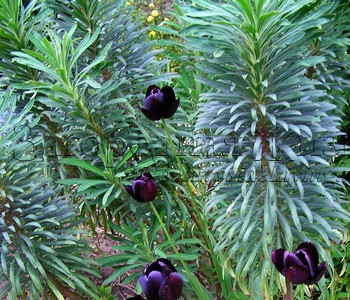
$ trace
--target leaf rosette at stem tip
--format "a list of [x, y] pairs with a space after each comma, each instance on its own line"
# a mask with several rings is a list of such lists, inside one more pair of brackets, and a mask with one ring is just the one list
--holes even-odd
[[157, 120], [169, 118], [173, 116], [177, 110], [179, 105], [180, 99], [176, 99], [175, 92], [171, 87], [167, 86], [160, 88], [156, 85], [152, 85], [148, 87], [144, 103], [144, 107], [139, 108], [142, 113], [149, 119], [153, 121], [157, 121]]
[[160, 258], [153, 262], [146, 265], [142, 274], [139, 278], [139, 282], [143, 291], [145, 295], [148, 300], [177, 300], [181, 296], [183, 285], [183, 280], [181, 276], [173, 265], [168, 259], [164, 258]]
[[319, 257], [318, 252], [315, 246], [310, 242], [304, 242], [298, 246], [294, 253], [292, 253], [284, 249], [278, 249], [273, 251], [271, 257], [273, 263], [278, 271], [288, 279], [291, 283], [296, 284], [302, 284], [311, 285], [317, 283], [325, 273], [327, 265], [325, 261], [318, 265]]
[[157, 186], [155, 181], [153, 177], [150, 173], [151, 172], [146, 172], [132, 180], [132, 184], [130, 185], [125, 186], [125, 189], [136, 201], [145, 203], [146, 202], [150, 202], [154, 200], [156, 198], [157, 194]]

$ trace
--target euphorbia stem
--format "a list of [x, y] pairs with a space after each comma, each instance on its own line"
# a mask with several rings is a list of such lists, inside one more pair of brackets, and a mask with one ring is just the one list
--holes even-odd
[[[197, 217], [200, 217], [200, 213], [194, 198], [192, 188], [187, 177], [187, 174], [179, 157], [177, 154], [177, 151], [172, 139], [166, 123], [164, 119], [162, 119], [162, 125], [167, 136], [167, 138], [178, 165], [181, 175], [184, 181], [185, 181], [186, 187], [189, 193], [190, 197], [190, 202], [195, 212]], [[204, 232], [202, 217], [199, 221], [197, 218], [193, 218], [193, 217], [190, 211], [190, 215], [191, 215], [193, 220], [196, 224], [200, 231], [200, 232]], [[186, 203], [185, 204], [187, 207]]]
[[[221, 279], [218, 281], [222, 282], [223, 279], [222, 276], [221, 268], [218, 263], [216, 259], [212, 245], [209, 237], [207, 233], [208, 229], [207, 219], [202, 217], [199, 209], [197, 205], [194, 193], [189, 179], [188, 179], [186, 171], [178, 155], [177, 156], [177, 151], [169, 131], [166, 123], [164, 119], [162, 119], [162, 125], [167, 136], [168, 141], [172, 150], [178, 165], [182, 177], [185, 182], [187, 190], [189, 194], [189, 200], [191, 205], [195, 212], [195, 216], [190, 212], [192, 219], [195, 223], [202, 234], [203, 232], [203, 236], [205, 244], [206, 245], [210, 255], [209, 257], [212, 263], [215, 268], [217, 275]], [[184, 204], [187, 206], [187, 203]]]
[[293, 298], [292, 292], [293, 292], [292, 282], [290, 282], [286, 277], [285, 279], [286, 285], [286, 289], [285, 300], [292, 300]]

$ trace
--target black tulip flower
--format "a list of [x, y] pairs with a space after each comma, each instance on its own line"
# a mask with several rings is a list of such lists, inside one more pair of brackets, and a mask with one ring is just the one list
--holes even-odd
[[319, 256], [317, 250], [314, 245], [310, 242], [304, 242], [298, 246], [294, 253], [292, 253], [284, 249], [278, 249], [273, 251], [271, 257], [272, 257], [272, 261], [279, 272], [287, 278], [291, 283], [296, 284], [304, 284], [311, 285], [317, 283], [321, 278], [324, 274], [328, 263], [324, 262], [318, 265]]
[[183, 284], [183, 279], [177, 272], [175, 268], [172, 264], [168, 259], [160, 258], [154, 262], [147, 264], [142, 274], [139, 279], [139, 282], [143, 291], [145, 295], [148, 300], [177, 300], [181, 296]]
[[171, 87], [167, 86], [160, 88], [155, 85], [150, 85], [147, 90], [143, 108], [140, 108], [141, 112], [149, 119], [153, 121], [159, 120], [163, 118], [165, 119], [172, 117], [175, 113], [179, 105], [180, 100], [176, 99], [174, 91]]
[[155, 199], [157, 194], [157, 186], [155, 181], [151, 174], [149, 172], [145, 172], [145, 173], [137, 177], [133, 180], [132, 181], [132, 185], [125, 186], [125, 189], [136, 201], [141, 202], [149, 202]]

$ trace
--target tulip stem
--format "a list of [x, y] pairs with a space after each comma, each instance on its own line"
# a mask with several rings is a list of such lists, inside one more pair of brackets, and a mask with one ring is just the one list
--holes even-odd
[[184, 268], [188, 274], [191, 274], [190, 270], [189, 270], [187, 265], [183, 260], [180, 254], [177, 249], [175, 244], [167, 229], [158, 212], [156, 208], [152, 202], [149, 202], [150, 205], [160, 224], [172, 247], [174, 251], [178, 257]]
[[301, 295], [300, 300], [304, 300], [304, 285], [302, 285], [301, 288]]
[[286, 285], [286, 289], [285, 300], [293, 300], [293, 294], [292, 296], [293, 289], [292, 282], [288, 279], [287, 278], [285, 279]]
[[181, 161], [177, 154], [177, 151], [172, 139], [167, 125], [165, 119], [162, 119], [162, 125], [166, 134], [168, 140], [171, 148], [176, 160], [181, 173], [181, 175], [186, 182], [187, 182], [187, 173], [186, 173]]
[[204, 293], [203, 295], [203, 289], [201, 285], [199, 283], [197, 278], [192, 274], [187, 265], [182, 258], [178, 250], [177, 249], [175, 244], [165, 225], [156, 208], [152, 202], [149, 202], [150, 205], [163, 230], [175, 253], [178, 257], [186, 272], [189, 280], [190, 285], [194, 288], [196, 295], [202, 299], [206, 300], [209, 299]]

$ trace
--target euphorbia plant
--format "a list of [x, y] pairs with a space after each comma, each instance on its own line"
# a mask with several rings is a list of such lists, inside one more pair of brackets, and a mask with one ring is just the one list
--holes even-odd
[[[214, 0], [193, 0], [194, 7], [183, 7], [181, 20], [184, 27], [179, 33], [189, 49], [193, 50], [193, 58], [197, 57], [196, 66], [199, 71], [197, 80], [210, 88], [209, 92], [201, 94], [195, 129], [198, 158], [194, 165], [202, 171], [203, 180], [214, 182], [212, 192], [208, 194], [203, 210], [213, 233], [212, 241], [217, 254], [225, 257], [224, 267], [234, 278], [233, 282], [252, 299], [270, 299], [275, 297], [277, 276], [272, 276], [271, 252], [276, 248], [289, 247], [297, 240], [317, 239], [319, 250], [332, 271], [332, 259], [325, 250], [331, 246], [331, 241], [339, 242], [343, 239], [342, 232], [346, 232], [345, 221], [350, 215], [341, 205], [347, 200], [345, 190], [346, 183], [338, 176], [340, 171], [331, 166], [333, 158], [346, 153], [343, 146], [337, 144], [337, 137], [343, 134], [339, 131], [340, 119], [333, 101], [346, 102], [343, 92], [349, 83], [337, 74], [347, 74], [346, 57], [346, 45], [341, 43], [341, 35], [334, 36], [335, 28], [339, 26], [335, 18], [345, 7], [340, 7], [340, 1], [299, 1], [247, 0], [225, 1], [219, 5]], [[327, 294], [327, 286], [322, 280], [319, 284], [323, 294]]]

